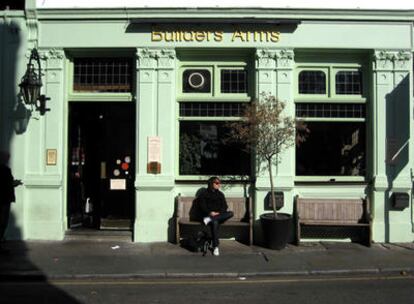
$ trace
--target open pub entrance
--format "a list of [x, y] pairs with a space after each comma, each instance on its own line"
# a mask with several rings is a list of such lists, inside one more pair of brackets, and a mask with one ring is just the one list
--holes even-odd
[[99, 230], [131, 230], [135, 216], [135, 192], [134, 188], [135, 170], [135, 104], [122, 102], [78, 102], [69, 104], [69, 138], [67, 207], [68, 225], [70, 229], [81, 228]]

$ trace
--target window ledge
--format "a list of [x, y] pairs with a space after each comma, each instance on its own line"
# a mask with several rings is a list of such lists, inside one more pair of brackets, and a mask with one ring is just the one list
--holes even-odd
[[310, 96], [308, 97], [299, 97], [295, 98], [295, 103], [354, 103], [352, 104], [359, 103], [366, 103], [367, 99], [359, 96], [351, 97], [353, 96], [343, 97], [335, 97], [327, 98], [326, 96], [320, 97]]
[[178, 102], [230, 102], [248, 102], [252, 101], [252, 97], [240, 96], [241, 97], [235, 96], [230, 96], [226, 97], [222, 96], [218, 97], [208, 96], [202, 96], [198, 95], [193, 97], [189, 96], [178, 96], [177, 99]]
[[367, 182], [366, 178], [363, 176], [296, 176], [295, 179], [295, 184], [298, 183], [321, 183], [326, 184], [326, 183], [330, 184], [345, 183], [362, 183], [366, 184]]
[[[199, 184], [200, 182], [205, 183], [206, 183], [209, 178], [214, 175], [207, 175], [205, 176], [180, 176], [175, 179], [175, 183], [178, 184]], [[232, 176], [220, 175], [220, 179], [223, 183], [236, 184], [245, 184], [252, 183], [253, 181], [247, 177], [242, 178], [242, 177], [237, 176], [237, 177]]]
[[133, 101], [133, 97], [131, 93], [71, 93], [69, 96], [69, 101]]

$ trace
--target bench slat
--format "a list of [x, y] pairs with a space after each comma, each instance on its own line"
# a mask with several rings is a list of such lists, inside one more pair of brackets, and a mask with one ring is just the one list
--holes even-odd
[[363, 204], [363, 200], [327, 200], [309, 199], [304, 200], [299, 200], [297, 206], [298, 217], [303, 221], [312, 220], [320, 220], [347, 221], [352, 221], [357, 222], [361, 220], [364, 215]]

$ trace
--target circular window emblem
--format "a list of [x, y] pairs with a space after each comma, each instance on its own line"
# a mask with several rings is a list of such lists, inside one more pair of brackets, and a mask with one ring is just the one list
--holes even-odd
[[188, 78], [188, 82], [191, 87], [195, 89], [198, 89], [203, 87], [205, 83], [205, 79], [203, 75], [202, 74], [198, 72], [193, 72], [195, 73], [191, 73]]

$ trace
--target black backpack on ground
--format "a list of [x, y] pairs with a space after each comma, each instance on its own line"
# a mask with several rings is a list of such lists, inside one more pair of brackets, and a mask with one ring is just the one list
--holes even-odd
[[211, 250], [211, 239], [206, 232], [202, 231], [198, 231], [197, 233], [181, 240], [180, 242], [182, 247], [192, 252], [202, 252], [204, 257], [210, 248]]

